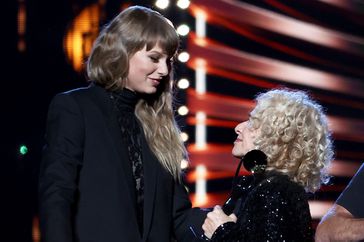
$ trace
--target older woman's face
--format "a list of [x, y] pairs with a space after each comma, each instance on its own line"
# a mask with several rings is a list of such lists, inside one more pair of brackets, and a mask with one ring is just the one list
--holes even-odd
[[234, 143], [234, 148], [233, 146], [232, 152], [233, 156], [240, 158], [246, 154], [249, 151], [254, 149], [254, 141], [259, 133], [259, 129], [254, 129], [249, 125], [249, 121], [246, 121], [239, 124], [235, 127], [235, 131], [237, 135], [237, 137]]

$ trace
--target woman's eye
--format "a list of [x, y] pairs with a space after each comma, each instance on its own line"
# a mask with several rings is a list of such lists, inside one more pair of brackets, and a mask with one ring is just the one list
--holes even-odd
[[150, 58], [153, 62], [157, 62], [160, 60], [158, 59], [160, 58], [151, 56]]

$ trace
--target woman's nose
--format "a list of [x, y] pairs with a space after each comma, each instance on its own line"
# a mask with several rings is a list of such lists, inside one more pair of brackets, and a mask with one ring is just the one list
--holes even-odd
[[235, 127], [235, 131], [238, 135], [239, 134], [243, 131], [247, 124], [247, 121], [240, 123]]
[[242, 130], [242, 124], [244, 123], [242, 123], [238, 124], [235, 128], [235, 132], [236, 134], [240, 134]]
[[158, 71], [158, 73], [159, 75], [164, 76], [168, 75], [168, 67], [166, 63], [162, 62], [159, 64]]

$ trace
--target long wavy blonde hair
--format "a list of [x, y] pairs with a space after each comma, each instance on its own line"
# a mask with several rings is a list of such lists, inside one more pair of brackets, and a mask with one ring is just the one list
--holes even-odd
[[[147, 51], [158, 45], [167, 54], [169, 59], [174, 59], [179, 47], [179, 37], [175, 29], [170, 21], [159, 13], [151, 9], [140, 6], [133, 6], [124, 10], [118, 15], [107, 25], [103, 29], [94, 44], [87, 65], [87, 74], [90, 80], [95, 82], [103, 86], [108, 90], [119, 90], [125, 88], [129, 67], [129, 59], [138, 51], [146, 47]], [[180, 137], [180, 131], [175, 121], [173, 107], [173, 82], [168, 74], [159, 85], [156, 93], [151, 95], [144, 95], [142, 99], [137, 103], [135, 113], [141, 123], [150, 148], [164, 168], [170, 172], [176, 180], [180, 181], [180, 162], [187, 157], [187, 151]], [[170, 64], [169, 69], [172, 74], [172, 67]]]
[[260, 129], [260, 133], [255, 141], [255, 145], [268, 155], [268, 170], [276, 170], [288, 175], [294, 181], [302, 185], [308, 192], [313, 192], [320, 188], [320, 184], [328, 182], [328, 168], [333, 158], [333, 150], [331, 137], [331, 133], [328, 128], [327, 119], [323, 111], [322, 106], [313, 100], [303, 91], [291, 91], [283, 89], [279, 90], [271, 90], [256, 97], [257, 104], [255, 108], [251, 113], [249, 120], [252, 128]]

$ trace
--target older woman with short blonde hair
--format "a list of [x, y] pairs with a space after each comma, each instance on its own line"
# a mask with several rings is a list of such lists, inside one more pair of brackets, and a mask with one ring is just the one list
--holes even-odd
[[302, 91], [297, 91], [281, 89], [277, 89], [258, 95], [256, 99], [256, 106], [252, 111], [248, 120], [237, 125], [235, 129], [237, 136], [232, 152], [234, 156], [241, 158], [252, 150], [261, 150], [267, 155], [267, 163], [265, 172], [242, 199], [241, 205], [228, 217], [218, 205], [213, 211], [208, 214], [203, 226], [205, 234], [207, 240], [223, 242], [250, 241], [313, 241], [313, 235], [311, 227], [311, 217], [306, 192], [315, 192], [320, 186], [328, 180], [328, 168], [333, 157], [332, 143], [326, 117], [321, 106]]
[[327, 169], [333, 156], [332, 143], [330, 137], [330, 132], [328, 128], [327, 119], [322, 110], [322, 106], [313, 100], [305, 93], [301, 91], [274, 90], [260, 95], [256, 99], [257, 103], [256, 108], [251, 112], [249, 120], [253, 128], [260, 128], [260, 136], [255, 140], [254, 144], [268, 156], [268, 170], [275, 170], [288, 175], [291, 179], [304, 187], [306, 191], [313, 192], [320, 188], [320, 184], [328, 182], [328, 176]]

